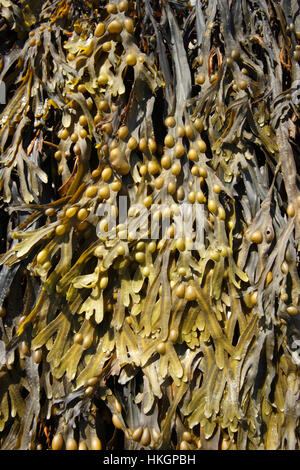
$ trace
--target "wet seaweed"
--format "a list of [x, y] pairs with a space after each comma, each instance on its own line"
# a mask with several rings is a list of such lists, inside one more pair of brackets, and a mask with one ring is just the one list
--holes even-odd
[[299, 341], [299, 177], [300, 15], [298, 1], [246, 0], [142, 1], [20, 1], [0, 0], [0, 37], [6, 37], [0, 49], [0, 79], [6, 88], [6, 103], [0, 110], [1, 263], [0, 282], [0, 445], [2, 449], [258, 449], [299, 449]]

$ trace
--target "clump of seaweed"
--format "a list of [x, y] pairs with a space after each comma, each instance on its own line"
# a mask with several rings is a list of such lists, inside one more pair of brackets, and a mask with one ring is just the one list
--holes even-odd
[[297, 0], [196, 0], [191, 3], [181, 0], [18, 1], [0, 0], [0, 35], [6, 38], [1, 47], [0, 79], [6, 86], [6, 104], [2, 106], [0, 117], [1, 258], [0, 289], [0, 449], [299, 449], [300, 336], [299, 323], [299, 225], [300, 203], [299, 182], [300, 14]]

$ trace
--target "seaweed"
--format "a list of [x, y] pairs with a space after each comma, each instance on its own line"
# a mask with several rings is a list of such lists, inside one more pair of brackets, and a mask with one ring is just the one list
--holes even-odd
[[0, 81], [5, 84], [6, 102], [0, 109], [1, 272], [0, 277], [0, 449], [136, 449], [221, 450], [299, 449], [300, 334], [299, 315], [299, 232], [300, 14], [298, 2], [265, 0], [121, 1], [90, 0], [20, 1], [0, 0], [0, 38], [7, 35], [0, 48]]

